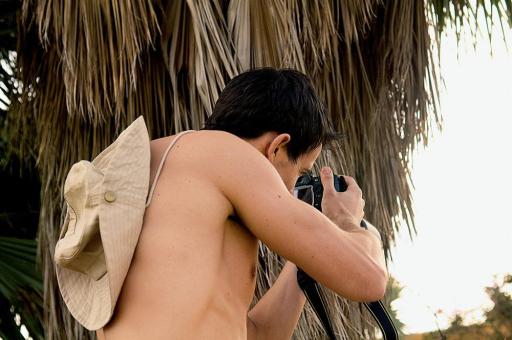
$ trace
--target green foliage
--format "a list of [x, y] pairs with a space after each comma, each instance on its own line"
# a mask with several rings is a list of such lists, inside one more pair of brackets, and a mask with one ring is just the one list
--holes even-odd
[[399, 320], [396, 309], [392, 306], [392, 302], [400, 298], [403, 288], [398, 281], [394, 278], [390, 276], [388, 284], [386, 288], [386, 293], [384, 299], [384, 303], [397, 330], [400, 336], [403, 336], [404, 334], [403, 330], [405, 326], [405, 324]]
[[494, 304], [493, 308], [489, 310], [485, 313], [486, 319], [486, 323], [493, 329], [493, 337], [496, 339], [503, 339], [512, 337], [512, 300], [511, 295], [504, 291], [505, 288], [512, 283], [512, 275], [508, 274], [500, 284], [496, 283], [490, 287], [486, 287], [486, 292]]
[[454, 329], [463, 327], [463, 318], [461, 314], [458, 313], [453, 316], [453, 317], [450, 324], [450, 328]]
[[[6, 116], [5, 108], [9, 106], [9, 102], [0, 96], [0, 186], [7, 195], [0, 196], [0, 338], [5, 339], [24, 339], [20, 331], [23, 324], [33, 339], [43, 339], [42, 319], [43, 311], [43, 287], [41, 273], [36, 269], [37, 249], [37, 244], [35, 240], [38, 224], [40, 183], [33, 169], [22, 169], [19, 161], [14, 157], [10, 157], [8, 150]], [[10, 45], [4, 45], [4, 39], [0, 51], [0, 93], [9, 98], [17, 91], [16, 81], [12, 71], [15, 67], [15, 61], [13, 53], [9, 49]]]
[[485, 20], [485, 31], [488, 35], [489, 40], [492, 40], [491, 32], [494, 25], [500, 25], [503, 31], [507, 25], [512, 29], [512, 1], [508, 0], [494, 0], [490, 1], [482, 0], [454, 0], [450, 1], [444, 0], [430, 0], [431, 12], [434, 18], [437, 34], [441, 33], [449, 26], [453, 27], [458, 38], [463, 31], [469, 29], [476, 41], [478, 29], [480, 30], [478, 18]]
[[[15, 81], [13, 77], [13, 72], [15, 65], [13, 58], [12, 53], [16, 48], [17, 31], [16, 22], [17, 11], [22, 2], [18, 1], [1, 1], [0, 20], [0, 60], [2, 61], [0, 64], [0, 130], [1, 132], [4, 125], [4, 119], [6, 115], [6, 109], [9, 105], [9, 100], [16, 88]], [[4, 135], [0, 133], [0, 151], [6, 149], [4, 144], [6, 139]], [[4, 160], [5, 153], [0, 153], [0, 169]]]
[[465, 326], [463, 323], [464, 318], [462, 314], [458, 313], [454, 315], [451, 321], [450, 327], [441, 333], [437, 331], [419, 335], [414, 339], [429, 340], [439, 339], [458, 340], [479, 340], [483, 339], [490, 340], [497, 340], [510, 339], [512, 336], [512, 297], [506, 292], [512, 283], [512, 275], [505, 276], [501, 282], [495, 282], [493, 286], [487, 287], [485, 290], [491, 300], [495, 305], [484, 313], [486, 318], [484, 322]]
[[[36, 259], [37, 245], [35, 241], [10, 237], [4, 237], [0, 236], [0, 336], [5, 339], [14, 339], [19, 338], [21, 324], [24, 324], [31, 336], [35, 339], [43, 339], [43, 332], [41, 315], [43, 306], [42, 299], [43, 290], [41, 273], [36, 269]], [[16, 314], [20, 318], [19, 323], [15, 322]]]
[[14, 50], [16, 47], [16, 37], [17, 33], [16, 20], [16, 13], [22, 2], [18, 0], [4, 0], [0, 2], [1, 6], [0, 15], [0, 38], [1, 44], [0, 49], [7, 48], [5, 49]]
[[[38, 224], [40, 183], [33, 171], [24, 171], [24, 177], [17, 175], [21, 172], [20, 163], [13, 159], [7, 164], [7, 155], [4, 135], [0, 133], [0, 186], [7, 195], [0, 196], [0, 338], [5, 339], [24, 339], [20, 332], [22, 325], [24, 325], [33, 339], [43, 339], [42, 317], [43, 311], [43, 290], [42, 277], [36, 266], [37, 253], [37, 244], [35, 240]], [[3, 121], [3, 113], [0, 109], [0, 126]]]

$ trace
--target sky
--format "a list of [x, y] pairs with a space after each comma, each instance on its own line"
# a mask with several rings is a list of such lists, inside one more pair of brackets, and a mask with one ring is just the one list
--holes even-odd
[[411, 241], [404, 222], [392, 252], [394, 261], [389, 265], [389, 271], [404, 287], [401, 297], [393, 303], [399, 318], [406, 326], [406, 334], [446, 328], [455, 313], [462, 313], [467, 324], [482, 320], [483, 311], [493, 305], [483, 290], [506, 273], [512, 273], [512, 134], [512, 35], [510, 30], [505, 33], [509, 48], [507, 52], [500, 28], [494, 27], [491, 56], [487, 35], [479, 34], [475, 51], [473, 44], [474, 38], [464, 37], [458, 48], [454, 32], [447, 32], [441, 40], [441, 73], [444, 79], [440, 100], [443, 129], [434, 131], [426, 149], [420, 145], [412, 161], [413, 201], [417, 234]]

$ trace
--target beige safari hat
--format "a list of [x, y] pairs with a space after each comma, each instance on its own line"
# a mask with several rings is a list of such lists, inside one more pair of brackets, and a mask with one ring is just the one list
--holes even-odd
[[99, 154], [92, 162], [83, 160], [73, 164], [65, 180], [64, 193], [67, 211], [54, 254], [58, 284], [63, 298], [72, 316], [87, 329], [94, 330], [101, 328], [110, 320], [123, 283], [128, 271], [141, 229], [148, 191], [150, 172], [150, 140], [144, 120], [141, 115], [118, 136], [116, 140]]

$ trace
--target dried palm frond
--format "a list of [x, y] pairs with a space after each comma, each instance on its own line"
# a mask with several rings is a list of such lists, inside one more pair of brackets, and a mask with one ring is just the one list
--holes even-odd
[[[436, 34], [440, 35], [448, 25], [454, 28], [458, 40], [464, 30], [469, 29], [476, 43], [476, 37], [477, 33], [480, 29], [480, 23], [482, 19], [486, 25], [485, 30], [487, 33], [489, 41], [492, 41], [492, 26], [499, 24], [503, 32], [505, 31], [505, 25], [512, 29], [512, 1], [508, 0], [497, 1], [481, 0], [461, 0], [453, 1], [431, 0], [430, 9]], [[503, 40], [507, 36], [503, 33]]]
[[[42, 182], [39, 245], [44, 271], [44, 290], [47, 307], [46, 322], [47, 339], [83, 339], [92, 336], [75, 323], [65, 308], [57, 288], [52, 256], [62, 217], [64, 179], [72, 164], [81, 159], [91, 159], [115, 139], [119, 132], [139, 115], [144, 115], [152, 137], [157, 138], [184, 130], [201, 128], [220, 92], [231, 77], [249, 68], [261, 66], [288, 67], [303, 71], [311, 77], [337, 128], [347, 137], [342, 145], [322, 155], [319, 165], [330, 164], [337, 172], [353, 175], [363, 189], [366, 203], [365, 217], [381, 230], [387, 253], [402, 219], [414, 230], [409, 168], [412, 152], [419, 142], [427, 143], [431, 125], [440, 121], [435, 111], [436, 87], [427, 18], [428, 6], [422, 1], [345, 0], [341, 1], [275, 0], [248, 1], [238, 0], [98, 1], [74, 2], [51, 0], [24, 0], [18, 36], [18, 77], [24, 85], [21, 93], [11, 101], [8, 123], [11, 143], [19, 158], [35, 162]], [[344, 339], [372, 334], [371, 322], [358, 304], [351, 303], [322, 288], [335, 329]], [[260, 266], [256, 297], [256, 302], [276, 279], [284, 260], [261, 245], [266, 264]], [[294, 335], [294, 339], [316, 339], [322, 337], [323, 331], [311, 308], [307, 305]]]

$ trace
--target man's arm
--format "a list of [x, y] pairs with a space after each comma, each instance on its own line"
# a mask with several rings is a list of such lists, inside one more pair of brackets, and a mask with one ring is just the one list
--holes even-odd
[[382, 268], [386, 268], [385, 260], [384, 251], [382, 240], [380, 233], [374, 225], [365, 220], [368, 230], [366, 230], [361, 228], [354, 231], [364, 236], [360, 236], [361, 240], [361, 244], [365, 251], [373, 257], [379, 263]]
[[297, 267], [291, 262], [287, 261], [279, 276], [272, 286], [253, 308], [248, 312], [248, 340], [265, 339], [271, 340], [290, 339], [299, 319], [306, 300], [305, 296], [298, 284], [296, 279]]
[[[247, 318], [247, 330], [248, 340], [270, 339], [268, 340], [290, 339], [298, 322], [306, 300], [305, 296], [297, 281], [297, 266], [288, 260], [275, 283], [249, 312]], [[359, 232], [364, 235], [362, 241], [364, 250], [374, 254], [377, 257], [381, 256], [383, 265], [384, 265], [383, 252], [380, 234], [373, 225], [366, 221], [368, 231], [361, 229], [353, 232]]]
[[[375, 301], [383, 296], [387, 281], [387, 274], [380, 262], [380, 258], [365, 252], [358, 233], [345, 231], [313, 207], [297, 199], [289, 192], [275, 168], [261, 153], [248, 143], [229, 133], [218, 133], [215, 139], [211, 138], [195, 146], [202, 148], [201, 159], [190, 159], [191, 163], [182, 165], [193, 167], [198, 175], [215, 185], [231, 204], [243, 223], [252, 233], [272, 250], [294, 263], [319, 282], [340, 295], [355, 301]], [[347, 214], [341, 210], [339, 215], [343, 218]], [[352, 195], [352, 191], [345, 194]]]

